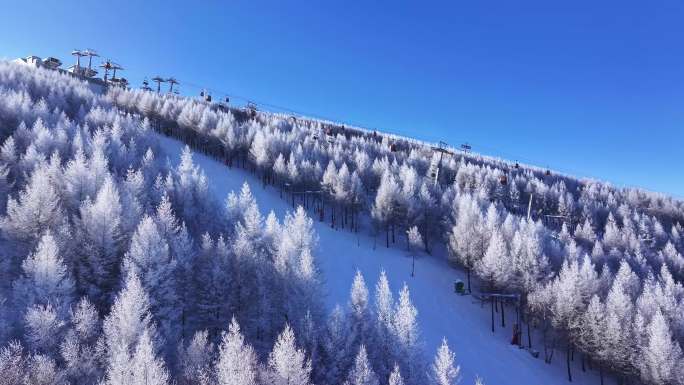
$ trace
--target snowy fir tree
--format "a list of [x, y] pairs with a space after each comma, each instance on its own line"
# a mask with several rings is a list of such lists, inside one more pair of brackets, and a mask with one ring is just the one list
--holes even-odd
[[258, 366], [256, 354], [250, 346], [245, 344], [244, 338], [236, 321], [233, 319], [229, 327], [228, 332], [224, 332], [218, 354], [218, 358], [215, 365], [215, 372], [218, 384], [223, 385], [257, 385]]
[[48, 231], [41, 238], [34, 253], [30, 254], [22, 263], [22, 275], [14, 284], [14, 293], [16, 301], [20, 304], [20, 308], [28, 308], [38, 305], [46, 306], [50, 305], [65, 319], [74, 296], [74, 283], [65, 264], [60, 256], [59, 248], [52, 233]]
[[455, 355], [449, 348], [445, 339], [444, 339], [438, 350], [433, 363], [431, 367], [430, 376], [432, 383], [436, 385], [455, 385], [459, 380], [460, 367], [455, 366]]
[[346, 385], [378, 385], [379, 383], [376, 375], [370, 365], [365, 346], [361, 345], [354, 361], [352, 368], [349, 373], [347, 380], [343, 383]]
[[270, 385], [306, 385], [310, 384], [311, 362], [307, 359], [303, 350], [297, 348], [293, 330], [287, 325], [278, 338], [268, 358], [268, 363], [263, 373], [264, 383]]

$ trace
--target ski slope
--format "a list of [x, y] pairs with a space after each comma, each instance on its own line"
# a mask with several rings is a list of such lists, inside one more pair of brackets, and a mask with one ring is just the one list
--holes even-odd
[[[492, 334], [490, 328], [491, 322], [489, 305], [482, 307], [470, 296], [458, 296], [453, 291], [454, 280], [463, 279], [463, 273], [449, 267], [443, 253], [436, 252], [433, 256], [421, 255], [416, 259], [415, 276], [411, 278], [411, 259], [398, 240], [397, 247], [384, 248], [384, 237], [376, 241], [364, 232], [355, 234], [346, 230], [333, 230], [328, 223], [315, 220], [314, 225], [319, 237], [319, 244], [316, 256], [324, 277], [327, 294], [325, 302], [331, 308], [337, 303], [345, 306], [356, 269], [362, 271], [372, 295], [380, 270], [385, 269], [396, 299], [403, 282], [408, 283], [412, 300], [418, 311], [418, 319], [427, 355], [431, 359], [444, 336], [447, 340], [461, 368], [461, 384], [473, 384], [476, 376], [480, 375], [488, 385], [535, 385], [568, 384], [564, 351], [556, 351], [552, 364], [545, 364], [542, 358], [535, 359], [526, 351], [510, 345], [511, 329], [514, 318], [512, 313], [507, 314], [507, 327], [503, 329], [497, 316], [496, 333]], [[271, 186], [264, 188], [255, 176], [242, 169], [228, 167], [195, 151], [193, 160], [206, 172], [211, 190], [222, 202], [230, 191], [238, 192], [245, 181], [249, 184], [263, 214], [273, 210], [281, 220], [286, 212], [293, 209], [287, 202], [279, 197], [279, 192]], [[173, 165], [178, 164], [184, 143], [159, 135], [160, 144]], [[592, 372], [582, 373], [578, 353], [572, 365], [573, 384], [599, 384], [598, 376]], [[541, 343], [538, 339], [532, 343], [537, 350], [541, 349]]]

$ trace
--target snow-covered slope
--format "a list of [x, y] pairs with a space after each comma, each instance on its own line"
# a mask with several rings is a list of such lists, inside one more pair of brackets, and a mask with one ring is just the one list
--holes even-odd
[[[436, 350], [442, 338], [446, 337], [451, 347], [455, 350], [457, 361], [461, 366], [462, 384], [473, 384], [476, 375], [482, 376], [487, 384], [505, 385], [510, 384], [567, 384], [565, 358], [562, 352], [557, 352], [553, 362], [549, 365], [509, 343], [511, 334], [511, 322], [507, 322], [507, 328], [501, 328], [498, 319], [496, 335], [490, 332], [490, 311], [488, 307], [483, 308], [469, 296], [459, 296], [453, 293], [453, 281], [463, 278], [460, 272], [448, 267], [444, 255], [438, 252], [434, 256], [422, 255], [416, 260], [415, 276], [411, 278], [411, 259], [405, 251], [397, 248], [385, 248], [380, 240], [375, 244], [374, 239], [365, 234], [333, 229], [327, 223], [315, 221], [315, 228], [320, 239], [317, 257], [325, 279], [327, 293], [326, 302], [331, 307], [338, 303], [345, 305], [354, 273], [358, 269], [363, 273], [370, 287], [373, 287], [381, 270], [385, 269], [393, 291], [397, 291], [404, 281], [408, 283], [414, 303], [418, 310], [419, 321], [427, 354], [432, 355]], [[238, 191], [244, 182], [249, 183], [263, 213], [273, 210], [281, 219], [291, 207], [272, 187], [262, 188], [260, 182], [251, 174], [241, 169], [228, 167], [196, 152], [193, 159], [207, 174], [211, 189], [222, 201], [231, 190]], [[184, 144], [160, 135], [158, 139], [172, 162], [177, 164]], [[581, 372], [580, 361], [576, 359], [572, 364], [574, 384], [598, 384], [598, 379], [593, 373]], [[506, 321], [513, 321], [512, 313]]]

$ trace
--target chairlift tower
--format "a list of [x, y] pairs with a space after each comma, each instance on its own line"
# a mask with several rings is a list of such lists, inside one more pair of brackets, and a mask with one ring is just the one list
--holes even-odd
[[[126, 79], [122, 78], [116, 78], [116, 70], [124, 70], [124, 68], [118, 64], [113, 62], [108, 58], [104, 63], [99, 66], [105, 69], [105, 73], [103, 78], [106, 84], [118, 85], [125, 88], [127, 84]], [[111, 69], [112, 73], [112, 77], [108, 81], [108, 74]]]
[[[440, 140], [437, 147], [432, 147], [433, 154], [431, 162], [428, 173], [428, 175], [433, 181], [433, 185], [436, 186], [438, 182], [439, 178], [439, 173], [441, 169], [442, 161], [445, 154], [450, 155], [455, 155], [452, 151], [448, 150], [448, 144]], [[435, 156], [438, 152], [440, 156]]]
[[112, 79], [113, 80], [117, 79], [116, 78], [116, 72], [117, 70], [122, 71], [125, 69], [120, 65], [116, 63], [111, 63], [111, 68], [113, 72]]
[[81, 66], [80, 59], [86, 55], [83, 51], [76, 49], [74, 49], [71, 53], [71, 55], [76, 57], [76, 63], [68, 69], [72, 74], [79, 75], [79, 76], [83, 75], [83, 71]]
[[100, 56], [95, 50], [91, 49], [87, 49], [81, 53], [85, 54], [83, 55], [89, 57], [88, 66], [87, 70], [83, 72], [85, 72], [85, 76], [88, 77], [92, 77], [96, 75], [97, 71], [93, 69], [92, 68], [92, 58], [94, 57], [98, 57]]
[[169, 93], [172, 94], [173, 94], [173, 88], [175, 84], [179, 84], [179, 83], [175, 78], [171, 77], [165, 80], [170, 84]]
[[104, 69], [104, 75], [103, 79], [105, 83], [106, 84], [108, 80], [108, 74], [111, 69], [112, 69], [113, 65], [113, 64], [110, 59], [106, 59], [101, 65], [100, 63], [100, 67]]
[[151, 80], [157, 83], [157, 92], [159, 95], [161, 87], [161, 83], [167, 82], [165, 81], [167, 80], [159, 76], [157, 76], [151, 79]]

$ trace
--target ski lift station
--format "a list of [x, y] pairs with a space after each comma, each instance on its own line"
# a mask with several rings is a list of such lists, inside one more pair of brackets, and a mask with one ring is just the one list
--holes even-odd
[[[93, 62], [93, 58], [97, 58], [101, 56], [93, 49], [79, 50], [75, 49], [70, 53], [75, 59], [75, 63], [65, 69], [61, 68], [63, 63], [60, 59], [50, 56], [43, 58], [35, 55], [31, 55], [26, 57], [15, 59], [13, 62], [37, 67], [44, 68], [79, 77], [96, 84], [108, 86], [117, 86], [127, 88], [129, 83], [125, 78], [116, 76], [117, 70], [123, 72], [124, 68], [108, 59], [105, 60], [98, 66], [104, 69], [104, 74], [103, 78], [95, 78], [98, 74], [97, 65]], [[108, 77], [111, 70], [112, 76]]]

